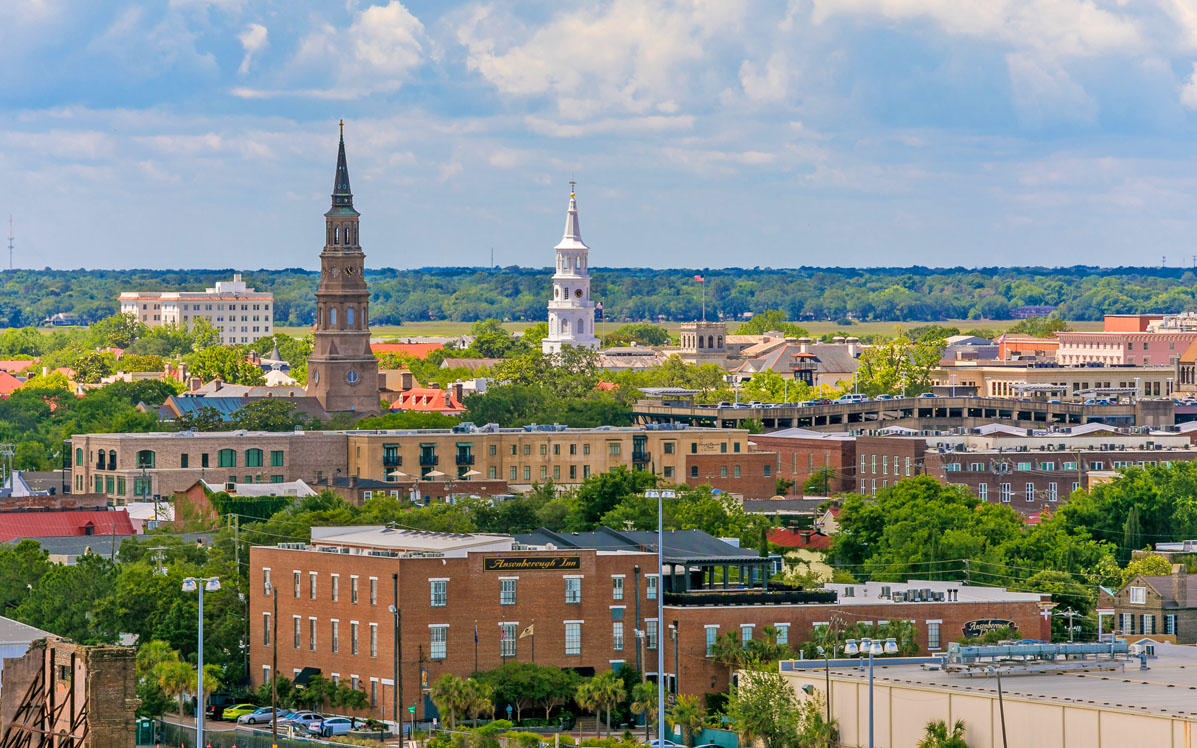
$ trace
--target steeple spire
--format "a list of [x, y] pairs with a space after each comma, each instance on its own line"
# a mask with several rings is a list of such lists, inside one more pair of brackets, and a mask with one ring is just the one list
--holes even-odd
[[332, 209], [347, 208], [353, 211], [353, 204], [345, 152], [345, 147], [343, 134], [344, 122], [340, 120], [340, 139], [334, 186], [334, 190], [332, 194]]
[[572, 179], [569, 183], [571, 187], [570, 198], [562, 241], [557, 248], [586, 248], [581, 236], [579, 219], [574, 188], [576, 184]]

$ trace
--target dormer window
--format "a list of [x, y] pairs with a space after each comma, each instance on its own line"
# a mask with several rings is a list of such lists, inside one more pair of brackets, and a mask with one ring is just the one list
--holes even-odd
[[1128, 593], [1128, 600], [1130, 604], [1142, 605], [1146, 604], [1146, 588], [1141, 586], [1137, 586], [1135, 587], [1130, 587]]

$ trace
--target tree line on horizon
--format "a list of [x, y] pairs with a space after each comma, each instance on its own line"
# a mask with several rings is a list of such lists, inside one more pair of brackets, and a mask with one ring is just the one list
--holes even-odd
[[[1054, 308], [1056, 316], [1071, 320], [1096, 320], [1109, 313], [1172, 313], [1197, 309], [1197, 272], [1181, 268], [1101, 268], [1077, 266], [1066, 268], [730, 268], [699, 271], [706, 283], [697, 283], [694, 269], [593, 268], [592, 299], [602, 302], [606, 320], [694, 320], [702, 315], [704, 295], [707, 318], [737, 319], [770, 309], [781, 309], [790, 320], [878, 321], [1009, 320], [1014, 310], [1029, 306]], [[376, 326], [419, 321], [474, 321], [491, 318], [506, 321], [543, 321], [549, 294], [550, 268], [451, 268], [367, 269], [371, 293], [371, 319]], [[34, 326], [56, 313], [70, 313], [90, 322], [116, 313], [121, 291], [201, 290], [231, 276], [233, 270], [7, 270], [0, 278], [0, 327]], [[275, 294], [274, 318], [278, 325], [307, 326], [314, 320], [317, 271], [292, 268], [243, 272], [248, 285]]]

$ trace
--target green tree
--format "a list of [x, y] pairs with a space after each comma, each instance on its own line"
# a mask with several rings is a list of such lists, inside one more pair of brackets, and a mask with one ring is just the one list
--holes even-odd
[[1139, 558], [1131, 560], [1122, 572], [1121, 586], [1126, 584], [1137, 575], [1151, 576], [1170, 575], [1172, 568], [1172, 564], [1167, 558], [1157, 553], [1148, 553]]
[[743, 335], [758, 335], [773, 331], [780, 332], [789, 337], [806, 337], [810, 335], [807, 330], [787, 321], [785, 313], [777, 309], [770, 309], [756, 314], [749, 320], [739, 326], [734, 334]]
[[157, 666], [156, 671], [160, 687], [165, 694], [178, 700], [178, 714], [184, 715], [185, 711], [184, 702], [184, 696], [194, 689], [197, 680], [195, 668], [187, 663], [176, 660], [162, 662]]
[[734, 631], [728, 631], [717, 636], [711, 647], [711, 657], [714, 661], [728, 669], [729, 690], [734, 680], [735, 672], [749, 662], [748, 651], [741, 642], [738, 633]]
[[645, 743], [650, 740], [650, 728], [655, 721], [659, 704], [657, 687], [655, 683], [642, 681], [633, 686], [631, 693], [631, 701], [630, 706], [633, 712], [643, 715], [645, 734]]
[[694, 733], [703, 727], [705, 717], [705, 709], [699, 701], [698, 697], [684, 694], [679, 694], [669, 714], [670, 720], [682, 728], [683, 742], [687, 745], [694, 745]]
[[447, 716], [447, 725], [450, 730], [455, 728], [458, 714], [463, 713], [467, 700], [467, 687], [465, 681], [449, 673], [445, 673], [431, 685], [430, 697], [439, 710]]
[[830, 496], [830, 487], [837, 479], [836, 469], [832, 467], [821, 467], [814, 469], [803, 484], [803, 494], [809, 496]]
[[199, 351], [191, 356], [190, 369], [194, 375], [206, 381], [220, 378], [224, 383], [247, 385], [262, 385], [264, 381], [261, 369], [247, 360], [244, 350], [238, 347], [222, 346], [213, 346]]
[[950, 730], [944, 720], [933, 720], [926, 725], [924, 733], [918, 744], [918, 748], [969, 748], [965, 737], [966, 728], [963, 720], [957, 720]]
[[1032, 317], [1021, 320], [1009, 329], [1010, 334], [1018, 334], [1041, 338], [1052, 338], [1056, 332], [1067, 331], [1072, 329], [1066, 321], [1056, 316], [1048, 317]]
[[799, 723], [799, 704], [793, 688], [779, 672], [762, 670], [746, 670], [741, 673], [740, 684], [733, 689], [726, 708], [727, 715], [744, 744], [753, 744], [759, 741], [770, 747], [781, 748], [798, 745]]
[[234, 426], [239, 429], [279, 432], [292, 430], [296, 427], [310, 424], [311, 420], [297, 411], [293, 405], [284, 398], [266, 398], [251, 401], [237, 410], [233, 417]]
[[931, 385], [931, 372], [938, 366], [946, 346], [942, 338], [926, 338], [913, 341], [903, 335], [875, 344], [863, 351], [859, 358], [859, 367], [857, 373], [857, 385], [860, 391], [871, 396], [879, 394], [900, 394], [915, 395], [929, 390]]
[[670, 335], [666, 329], [649, 323], [633, 323], [620, 326], [603, 337], [602, 342], [603, 347], [627, 346], [633, 344], [658, 347], [668, 345], [670, 341]]
[[96, 346], [104, 347], [125, 348], [131, 345], [137, 339], [144, 336], [148, 328], [131, 314], [114, 314], [93, 324], [90, 329]]
[[73, 366], [75, 373], [75, 381], [82, 383], [98, 383], [104, 377], [112, 374], [114, 370], [115, 359], [111, 354], [89, 351], [83, 353], [75, 359]]

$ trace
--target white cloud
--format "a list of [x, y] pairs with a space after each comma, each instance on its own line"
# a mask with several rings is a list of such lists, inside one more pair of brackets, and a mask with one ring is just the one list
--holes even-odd
[[1006, 60], [1015, 106], [1024, 125], [1036, 127], [1063, 122], [1085, 123], [1092, 122], [1097, 114], [1097, 103], [1062, 67], [1052, 61], [1046, 61], [1024, 54], [1008, 54]]
[[238, 70], [239, 74], [243, 75], [249, 72], [252, 57], [266, 47], [268, 43], [268, 31], [266, 27], [257, 23], [251, 23], [237, 36], [245, 52], [243, 59]]
[[1180, 98], [1181, 103], [1188, 109], [1197, 109], [1197, 63], [1193, 63], [1191, 75], [1187, 79], [1181, 87]]
[[744, 0], [693, 0], [673, 3], [662, 0], [615, 0], [602, 6], [561, 11], [539, 27], [523, 27], [489, 6], [478, 7], [457, 30], [458, 39], [468, 50], [468, 65], [504, 94], [520, 97], [549, 96], [555, 101], [559, 116], [581, 120], [611, 110], [633, 114], [672, 113], [679, 110], [679, 98], [700, 95], [706, 83], [703, 69], [720, 61], [712, 46], [734, 35], [747, 13]]
[[745, 95], [751, 100], [761, 102], [776, 102], [784, 100], [789, 92], [790, 75], [791, 67], [787, 57], [783, 52], [774, 51], [763, 65], [746, 59], [741, 65], [739, 76]]

